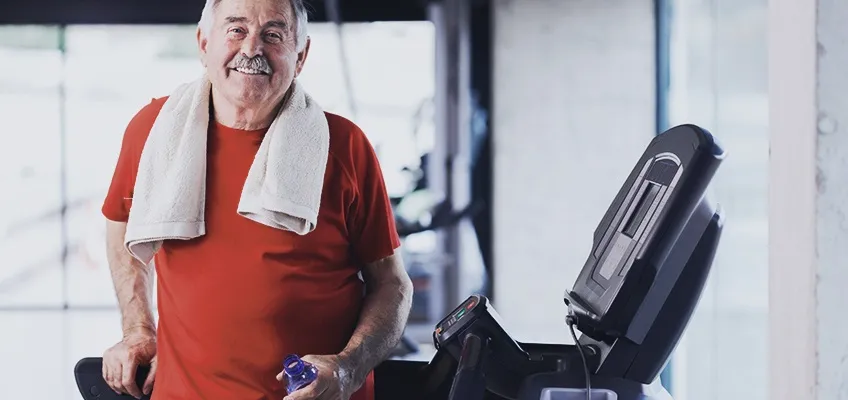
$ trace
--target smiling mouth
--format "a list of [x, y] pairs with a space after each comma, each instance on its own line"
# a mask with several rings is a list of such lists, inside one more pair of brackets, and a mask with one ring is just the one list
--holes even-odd
[[233, 68], [232, 70], [239, 72], [246, 75], [268, 75], [268, 73], [262, 70], [249, 68]]

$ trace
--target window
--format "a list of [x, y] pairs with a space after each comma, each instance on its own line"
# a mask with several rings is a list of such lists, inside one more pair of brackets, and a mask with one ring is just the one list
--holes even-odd
[[672, 124], [695, 123], [713, 132], [729, 153], [713, 182], [711, 197], [724, 208], [727, 218], [722, 239], [704, 295], [681, 344], [678, 348], [673, 365], [673, 394], [677, 400], [710, 400], [730, 398], [766, 399], [768, 362], [767, 355], [768, 274], [767, 269], [767, 208], [768, 124], [766, 0], [674, 0], [673, 5], [673, 23], [671, 38], [671, 80], [669, 117]]
[[67, 95], [65, 108], [68, 208], [69, 248], [68, 269], [68, 303], [73, 306], [117, 306], [104, 248], [105, 238], [105, 222], [100, 210], [113, 173], [124, 130], [135, 113], [153, 98], [163, 96], [181, 83], [195, 79], [203, 71], [196, 52], [193, 26], [172, 26], [158, 27], [136, 26], [71, 26], [66, 29], [66, 48], [65, 81]]
[[63, 222], [61, 215], [62, 195], [61, 177], [62, 171], [61, 99], [62, 53], [60, 49], [60, 29], [47, 26], [0, 27], [0, 76], [0, 118], [3, 122], [0, 150], [0, 183], [3, 208], [0, 206], [0, 259], [4, 260], [0, 272], [0, 307], [25, 305], [40, 306], [57, 306], [63, 303], [63, 284], [62, 253], [64, 249]]
[[[432, 115], [419, 122], [416, 118], [418, 111], [433, 99], [435, 88], [435, 30], [430, 22], [382, 22], [378, 23], [343, 25], [340, 37], [334, 24], [310, 24], [312, 43], [304, 71], [300, 79], [326, 110], [345, 116], [355, 121], [369, 137], [378, 152], [390, 196], [402, 196], [410, 190], [410, 181], [403, 167], [418, 168], [420, 154], [432, 148], [426, 137], [416, 137], [416, 129], [432, 135]], [[340, 40], [344, 48], [344, 57], [339, 47]], [[350, 79], [349, 83], [345, 81], [346, 74]]]
[[[124, 129], [134, 114], [152, 98], [167, 95], [177, 84], [197, 78], [202, 69], [197, 57], [195, 26], [97, 26], [43, 27], [3, 27], [9, 37], [24, 37], [20, 40], [0, 42], [0, 54], [16, 63], [4, 63], [0, 89], [0, 115], [5, 122], [4, 146], [0, 147], [0, 184], [8, 188], [4, 211], [0, 212], [0, 253], [8, 265], [0, 273], [0, 305], [59, 305], [115, 306], [115, 301], [103, 247], [105, 226], [99, 210], [111, 177]], [[336, 27], [330, 24], [311, 24], [312, 49], [301, 79], [326, 110], [354, 119], [366, 131], [379, 154], [391, 195], [404, 195], [412, 183], [403, 167], [418, 168], [420, 153], [427, 151], [427, 140], [419, 147], [413, 137], [418, 131], [431, 133], [432, 120], [416, 120], [419, 110], [432, 99], [434, 88], [434, 32], [431, 23], [376, 23], [345, 25], [342, 33], [346, 55], [342, 59]], [[346, 71], [352, 82], [344, 81]]]

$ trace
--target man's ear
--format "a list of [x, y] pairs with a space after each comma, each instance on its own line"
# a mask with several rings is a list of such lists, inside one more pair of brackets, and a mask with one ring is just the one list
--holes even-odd
[[202, 65], [205, 67], [207, 63], [206, 62], [207, 47], [208, 41], [204, 34], [198, 26], [196, 34], [197, 37], [198, 47], [200, 57]]
[[296, 65], [295, 76], [299, 76], [305, 64], [308, 54], [311, 42], [310, 36], [307, 36], [305, 45], [303, 50], [298, 53], [298, 57]]

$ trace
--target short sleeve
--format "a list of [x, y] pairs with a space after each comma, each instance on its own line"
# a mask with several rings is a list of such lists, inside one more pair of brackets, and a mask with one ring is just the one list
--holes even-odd
[[352, 156], [354, 185], [357, 191], [353, 204], [351, 227], [353, 250], [361, 263], [366, 264], [391, 256], [400, 245], [400, 241], [397, 231], [393, 211], [379, 161], [373, 147], [362, 132], [357, 129], [357, 135], [353, 143]]
[[118, 158], [113, 174], [111, 182], [101, 209], [103, 215], [110, 220], [120, 222], [126, 222], [129, 217], [137, 171], [140, 158], [146, 139], [161, 108], [164, 103], [164, 99], [155, 99], [150, 103], [142, 108], [130, 121], [124, 133]]

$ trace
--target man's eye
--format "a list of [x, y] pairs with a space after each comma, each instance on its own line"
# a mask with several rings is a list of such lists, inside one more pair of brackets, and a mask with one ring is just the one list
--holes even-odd
[[231, 33], [235, 33], [239, 34], [244, 33], [244, 30], [241, 28], [231, 28], [230, 31]]
[[278, 33], [270, 32], [272, 33], [268, 33], [266, 36], [273, 40], [282, 40], [282, 35], [281, 35]]

